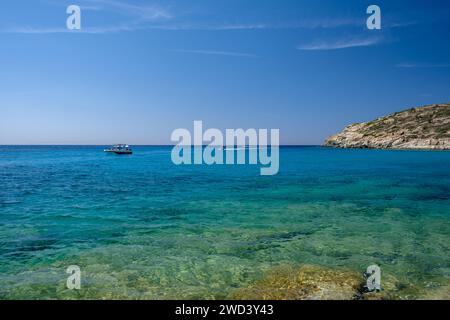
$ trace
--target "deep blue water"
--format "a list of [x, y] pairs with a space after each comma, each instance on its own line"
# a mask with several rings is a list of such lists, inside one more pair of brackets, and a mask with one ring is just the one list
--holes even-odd
[[[135, 147], [133, 156], [119, 156], [102, 153], [103, 147], [12, 146], [0, 148], [0, 298], [135, 298], [159, 299], [168, 298], [225, 298], [235, 289], [246, 286], [261, 278], [265, 272], [276, 266], [310, 264], [336, 268], [343, 267], [362, 272], [371, 264], [379, 264], [385, 277], [396, 281], [400, 297], [405, 287], [414, 298], [433, 288], [446, 288], [450, 282], [450, 152], [358, 150], [339, 150], [316, 147], [282, 147], [280, 153], [280, 173], [275, 176], [259, 176], [259, 166], [240, 165], [202, 166], [175, 166], [170, 159], [171, 147]], [[83, 274], [83, 289], [77, 292], [65, 290], [65, 268], [73, 264], [81, 266]]]

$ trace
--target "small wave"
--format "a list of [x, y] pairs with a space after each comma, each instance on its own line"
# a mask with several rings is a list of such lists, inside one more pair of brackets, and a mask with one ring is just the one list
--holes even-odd
[[23, 203], [21, 201], [11, 200], [9, 201], [0, 201], [0, 205], [11, 205]]

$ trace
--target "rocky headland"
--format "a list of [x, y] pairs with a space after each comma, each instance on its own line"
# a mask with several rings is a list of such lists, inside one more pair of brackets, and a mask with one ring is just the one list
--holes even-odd
[[353, 124], [346, 127], [342, 132], [328, 138], [325, 142], [324, 146], [339, 148], [354, 148], [387, 149], [450, 150], [450, 104], [438, 104], [415, 108], [392, 114], [369, 122]]

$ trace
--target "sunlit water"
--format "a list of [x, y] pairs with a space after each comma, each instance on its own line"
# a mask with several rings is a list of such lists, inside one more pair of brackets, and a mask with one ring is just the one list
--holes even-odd
[[[447, 286], [450, 280], [450, 152], [377, 151], [371, 150], [338, 150], [313, 147], [281, 148], [280, 175], [268, 177], [259, 176], [259, 166], [176, 166], [171, 163], [169, 147], [137, 147], [133, 156], [119, 156], [102, 153], [103, 147], [0, 147], [0, 298], [37, 298], [44, 299], [101, 298], [162, 299], [227, 298], [234, 290], [247, 286], [261, 278], [265, 272], [276, 266], [310, 264], [335, 268], [344, 267], [362, 273], [370, 264], [378, 264], [386, 275], [394, 277], [405, 287], [417, 287], [417, 297], [425, 290]], [[82, 289], [77, 291], [66, 290], [66, 270], [72, 264], [82, 268]]]

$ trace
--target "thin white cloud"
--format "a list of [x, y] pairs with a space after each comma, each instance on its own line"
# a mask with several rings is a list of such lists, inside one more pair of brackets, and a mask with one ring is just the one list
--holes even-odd
[[[82, 29], [76, 32], [83, 33], [93, 33], [91, 34], [108, 33], [127, 32], [136, 31], [155, 30], [178, 31], [233, 31], [254, 30], [287, 29], [292, 29], [301, 28], [298, 26], [278, 26], [262, 24], [237, 24], [215, 25], [180, 24], [173, 23], [155, 24], [142, 23], [141, 21], [137, 21], [132, 24], [126, 26], [114, 27], [101, 26], [99, 27], [82, 27]], [[36, 34], [44, 34], [70, 32], [63, 28], [51, 28], [29, 27], [20, 27], [18, 28], [0, 29], [0, 33], [13, 33]]]
[[109, 10], [125, 14], [132, 15], [142, 20], [172, 19], [174, 15], [165, 8], [155, 5], [141, 5], [131, 4], [127, 2], [116, 0], [88, 0], [87, 2], [92, 4], [94, 7], [98, 7], [105, 10]]
[[293, 25], [298, 28], [313, 29], [332, 29], [342, 27], [350, 27], [365, 26], [365, 19], [355, 18], [334, 18], [332, 19], [322, 19], [306, 20], [300, 23]]
[[[135, 24], [116, 26], [83, 27], [79, 30], [69, 30], [63, 27], [56, 28], [48, 27], [50, 28], [30, 27], [31, 26], [4, 29], [0, 29], [0, 33], [34, 34], [45, 34], [68, 33], [102, 34], [113, 33], [138, 31], [155, 30], [178, 31], [205, 31], [228, 30], [232, 30], [232, 27], [204, 27], [185, 24], [160, 24], [156, 25], [135, 23]], [[240, 30], [245, 29], [244, 27], [237, 27], [233, 30]], [[251, 27], [246, 29], [252, 29]]]
[[82, 9], [80, 10], [85, 11], [99, 11], [103, 9], [99, 6], [89, 5], [83, 5], [79, 7]]
[[64, 33], [81, 34], [98, 34], [115, 33], [127, 31], [135, 31], [136, 29], [135, 27], [123, 26], [113, 26], [109, 27], [84, 27], [80, 30], [70, 30], [66, 28], [60, 27], [62, 28], [43, 28], [27, 27], [6, 29], [0, 30], [1, 33], [26, 34], [34, 34], [39, 35]]
[[450, 64], [422, 64], [406, 63], [402, 63], [395, 66], [398, 68], [449, 68], [450, 66]]
[[68, 32], [70, 31], [66, 28], [46, 28], [26, 27], [21, 27], [17, 28], [13, 28], [5, 29], [0, 30], [1, 33], [8, 33], [27, 34], [42, 34], [63, 33]]
[[[134, 16], [134, 17], [142, 20], [146, 20], [169, 19], [174, 17], [173, 13], [166, 7], [161, 6], [154, 3], [141, 4], [137, 4], [122, 0], [77, 0], [75, 4], [79, 5], [82, 10], [99, 11], [109, 11], [124, 15]], [[46, 0], [50, 5], [67, 7], [67, 3], [63, 3], [59, 0]]]
[[319, 51], [345, 49], [350, 48], [361, 47], [365, 47], [372, 46], [378, 44], [382, 41], [382, 37], [370, 37], [372, 38], [354, 39], [343, 39], [323, 41], [318, 41], [311, 43], [297, 46], [297, 49], [307, 51]]
[[300, 22], [276, 23], [269, 24], [265, 23], [243, 24], [227, 24], [215, 26], [213, 25], [209, 26], [205, 26], [206, 29], [217, 30], [253, 30], [276, 29], [329, 29], [342, 27], [346, 27], [365, 25], [365, 20], [347, 18], [349, 19], [340, 18], [335, 19], [324, 19], [304, 20]]
[[205, 26], [204, 28], [206, 29], [215, 30], [255, 30], [268, 29], [269, 27], [268, 25], [264, 24], [228, 24], [228, 25], [208, 26], [210, 27]]
[[183, 53], [201, 54], [206, 55], [218, 55], [225, 56], [238, 57], [257, 58], [258, 56], [253, 54], [238, 52], [221, 51], [205, 50], [185, 50], [179, 49], [181, 50], [174, 50], [172, 51]]
[[387, 27], [394, 28], [400, 28], [414, 26], [418, 24], [418, 22], [416, 21], [408, 21], [406, 22], [395, 22], [389, 23], [388, 22]]
[[[359, 18], [336, 18], [334, 19], [317, 19], [303, 20], [299, 22], [271, 23], [245, 23], [223, 24], [210, 24], [206, 25], [198, 24], [185, 25], [183, 26], [171, 25], [165, 26], [168, 28], [182, 30], [209, 30], [213, 31], [215, 30], [219, 31], [248, 30], [278, 30], [289, 29], [293, 30], [298, 29], [326, 29], [349, 28], [357, 28], [366, 26], [366, 20]], [[408, 22], [404, 23], [395, 23], [391, 24], [387, 23], [383, 24], [385, 28], [394, 28], [410, 26], [416, 24], [416, 22]]]

